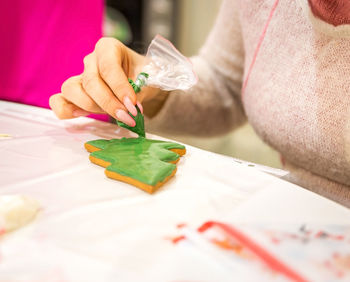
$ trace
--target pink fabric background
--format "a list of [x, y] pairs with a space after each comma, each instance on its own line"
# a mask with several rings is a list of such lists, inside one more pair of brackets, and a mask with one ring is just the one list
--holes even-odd
[[80, 74], [83, 70], [83, 57], [92, 51], [96, 42], [102, 35], [103, 0], [13, 0], [0, 2], [0, 36], [1, 40], [0, 49], [0, 99], [49, 108], [48, 100], [51, 95], [60, 92], [61, 85], [69, 76]]

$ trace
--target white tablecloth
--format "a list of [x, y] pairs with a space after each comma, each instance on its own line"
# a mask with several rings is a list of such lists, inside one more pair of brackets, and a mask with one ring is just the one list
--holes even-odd
[[[204, 256], [190, 256], [168, 239], [177, 234], [177, 224], [184, 223], [196, 226], [210, 219], [246, 222], [295, 223], [306, 222], [328, 224], [344, 224], [350, 222], [350, 210], [294, 185], [252, 168], [241, 165], [230, 158], [187, 146], [187, 152], [178, 163], [177, 174], [155, 194], [150, 195], [130, 185], [109, 179], [104, 174], [104, 168], [91, 164], [83, 145], [86, 141], [102, 138], [120, 138], [124, 136], [131, 136], [129, 132], [115, 125], [84, 118], [61, 122], [48, 110], [0, 101], [0, 133], [11, 136], [0, 139], [0, 194], [24, 194], [40, 201], [42, 210], [31, 224], [0, 239], [0, 281], [231, 281], [234, 274], [230, 269], [219, 267]], [[153, 135], [147, 135], [148, 138], [161, 138]]]

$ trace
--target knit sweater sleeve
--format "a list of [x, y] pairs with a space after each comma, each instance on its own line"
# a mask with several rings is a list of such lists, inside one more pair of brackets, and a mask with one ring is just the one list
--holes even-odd
[[148, 130], [158, 133], [165, 133], [204, 136], [211, 136], [225, 133], [242, 124], [246, 119], [240, 97], [240, 93], [243, 71], [244, 54], [236, 1], [229, 0], [222, 3], [216, 22], [199, 54], [191, 59], [193, 63], [195, 71], [198, 77], [198, 83], [193, 87], [187, 91], [171, 91], [166, 101], [155, 117], [147, 120], [147, 124]]

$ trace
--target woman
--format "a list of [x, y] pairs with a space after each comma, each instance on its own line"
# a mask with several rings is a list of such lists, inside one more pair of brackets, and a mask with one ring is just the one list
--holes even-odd
[[226, 133], [248, 120], [263, 139], [282, 154], [286, 168], [292, 172], [289, 180], [350, 207], [350, 81], [349, 77], [350, 63], [350, 2], [343, 0], [300, 0], [296, 1], [278, 0], [236, 0], [223, 3], [216, 23], [199, 55], [191, 59], [200, 82], [186, 93], [179, 91], [168, 92], [147, 88], [137, 98], [127, 81], [127, 77], [135, 77], [143, 63], [143, 57], [128, 49], [119, 42], [108, 38], [101, 39], [96, 45], [94, 52], [85, 57], [83, 74], [69, 79], [63, 84], [62, 93], [52, 96], [50, 100], [51, 107], [60, 118], [73, 118], [79, 113], [85, 115], [91, 112], [104, 112], [132, 126], [133, 122], [127, 112], [134, 113], [137, 100], [143, 101], [146, 116], [150, 118], [148, 125], [160, 132], [182, 133], [206, 136]]

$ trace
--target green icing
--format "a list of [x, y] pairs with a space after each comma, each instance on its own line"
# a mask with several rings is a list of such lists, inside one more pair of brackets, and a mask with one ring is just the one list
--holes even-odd
[[[134, 119], [136, 123], [135, 127], [131, 127], [126, 124], [122, 122], [117, 120], [117, 124], [122, 127], [127, 129], [137, 134], [142, 137], [146, 137], [145, 136], [144, 117], [140, 111], [140, 109], [136, 105], [137, 111], [138, 112], [135, 118], [130, 112], [129, 115]], [[129, 82], [133, 88], [133, 89], [136, 94], [141, 91], [141, 89], [146, 83], [146, 81], [149, 76], [147, 73], [141, 72], [137, 77], [135, 83], [132, 79], [128, 79]]]
[[117, 124], [120, 126], [129, 130], [136, 133], [137, 134], [141, 137], [145, 137], [145, 136], [144, 117], [140, 111], [140, 109], [136, 106], [138, 114], [137, 112], [137, 115], [135, 117], [129, 113], [130, 116], [134, 119], [136, 123], [135, 127], [131, 127], [126, 124], [122, 122], [117, 120]]
[[137, 138], [131, 138], [113, 139], [109, 140], [101, 139], [87, 142], [87, 143], [101, 150], [93, 152], [90, 155], [97, 158], [111, 163], [111, 165], [107, 166], [106, 170], [130, 177], [139, 181], [153, 186], [162, 181], [171, 174], [176, 167], [176, 165], [168, 162], [177, 160], [180, 156], [176, 153], [169, 150], [172, 149], [185, 149], [184, 146], [176, 143], [157, 140], [146, 139], [141, 137]]

